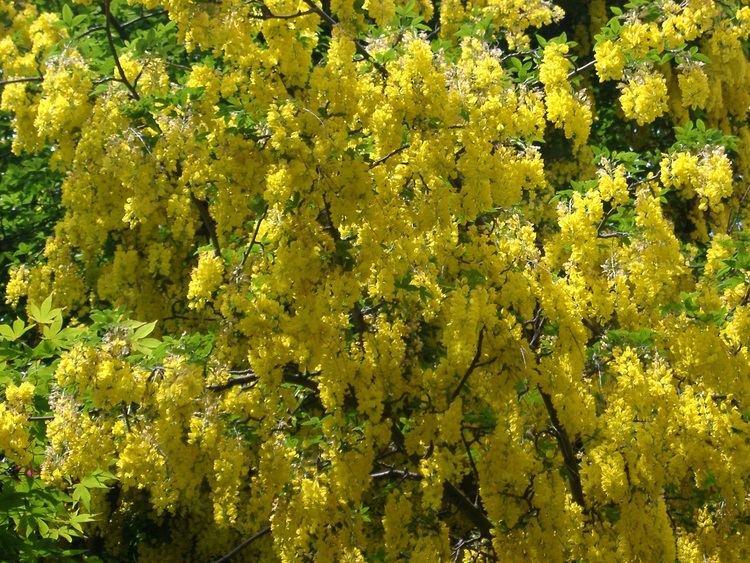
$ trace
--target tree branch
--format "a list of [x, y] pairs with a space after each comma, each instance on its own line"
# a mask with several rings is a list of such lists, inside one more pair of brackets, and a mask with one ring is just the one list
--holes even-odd
[[[257, 383], [259, 379], [256, 373], [251, 369], [241, 371], [248, 374], [233, 378], [224, 383], [207, 386], [208, 390], [220, 392], [236, 386]], [[318, 389], [317, 383], [309, 377], [317, 375], [321, 372], [314, 372], [302, 374], [298, 373], [291, 373], [285, 369], [285, 372], [282, 377], [282, 383], [298, 385], [306, 388], [317, 393]]]
[[369, 475], [373, 480], [391, 479], [395, 478], [403, 480], [415, 480], [417, 481], [422, 480], [423, 476], [418, 473], [409, 471], [405, 469], [389, 469], [384, 471], [376, 472]]
[[467, 370], [456, 388], [452, 394], [450, 400], [451, 403], [457, 398], [461, 390], [474, 370], [478, 367], [482, 352], [482, 344], [486, 327], [483, 325], [479, 332], [479, 334], [476, 352]]
[[[479, 482], [479, 472], [472, 455], [470, 445], [466, 439], [464, 435], [464, 428], [462, 427], [460, 431], [462, 440], [472, 471], [475, 480], [478, 485]], [[476, 499], [475, 497], [475, 502], [478, 502], [478, 494]]]
[[409, 143], [394, 150], [390, 153], [375, 161], [369, 165], [370, 170], [371, 169], [382, 164], [392, 157], [401, 152], [409, 148], [410, 147]]
[[[166, 14], [166, 10], [156, 10], [156, 11], [144, 14], [127, 21], [123, 23], [119, 24], [119, 28], [124, 29], [141, 21]], [[106, 29], [106, 25], [95, 25], [71, 39], [75, 41], [98, 31], [102, 31]]]
[[596, 60], [594, 59], [581, 66], [576, 68], [568, 74], [568, 79], [569, 79], [589, 68], [595, 64]]
[[214, 250], [214, 255], [221, 258], [221, 249], [215, 228], [215, 224], [210, 215], [207, 202], [203, 200], [199, 200], [191, 191], [190, 196], [191, 200], [198, 210], [202, 222], [208, 233], [209, 238]]
[[257, 375], [254, 373], [245, 376], [237, 377], [233, 378], [226, 382], [222, 384], [217, 384], [208, 386], [207, 389], [212, 391], [219, 392], [223, 391], [235, 386], [253, 383], [257, 383], [258, 379]]
[[121, 65], [114, 42], [111, 30], [114, 20], [110, 10], [110, 0], [104, 0], [105, 24], [105, 29], [109, 46], [116, 66], [121, 76], [122, 83], [127, 87], [134, 99], [139, 100], [140, 98], [135, 88], [128, 79]]
[[11, 78], [3, 80], [0, 80], [0, 86], [3, 86], [16, 83], [31, 82], [42, 82], [44, 79], [44, 77], [41, 76], [37, 77], [19, 77]]
[[454, 485], [447, 481], [444, 484], [444, 491], [449, 500], [465, 514], [479, 530], [483, 538], [491, 539], [491, 531], [494, 526], [482, 509], [473, 503]]
[[[464, 513], [479, 530], [482, 537], [491, 539], [491, 531], [494, 526], [481, 508], [470, 501], [455, 485], [448, 481], [444, 481], [443, 486], [445, 495], [450, 502]], [[409, 471], [405, 469], [389, 469], [382, 471], [370, 474], [371, 479], [388, 479], [413, 480], [418, 481], [423, 479], [423, 476], [419, 473]]]
[[241, 271], [244, 267], [251, 251], [256, 242], [260, 227], [261, 224], [266, 215], [267, 211], [267, 206], [263, 211], [261, 215], [257, 217], [254, 232], [252, 236], [251, 240], [246, 249], [243, 255], [240, 265], [240, 269]]
[[285, 15], [274, 14], [264, 2], [259, 2], [259, 8], [262, 14], [258, 15], [249, 15], [250, 18], [255, 19], [267, 20], [270, 19], [277, 19], [284, 20], [293, 19], [307, 15], [315, 14], [318, 13], [311, 9], [302, 12], [301, 10], [292, 14], [283, 14]]
[[229, 552], [220, 558], [215, 561], [215, 563], [225, 563], [231, 560], [234, 556], [253, 542], [258, 539], [270, 533], [271, 531], [270, 526], [266, 526], [252, 536], [248, 538], [239, 544]]
[[564, 463], [568, 471], [568, 479], [571, 489], [571, 493], [575, 502], [586, 512], [587, 512], [579, 470], [579, 463], [567, 432], [560, 422], [558, 414], [551, 399], [551, 396], [547, 393], [538, 385], [538, 389], [541, 395], [551, 423], [553, 431], [563, 456]]
[[[384, 66], [373, 59], [373, 57], [369, 54], [364, 46], [360, 42], [355, 40], [355, 45], [357, 53], [361, 55], [366, 60], [372, 64], [384, 77], [388, 77], [388, 72]], [[302, 0], [305, 4], [309, 6], [312, 11], [317, 14], [328, 23], [332, 26], [338, 24], [338, 21], [330, 15], [326, 13], [323, 9], [316, 5], [313, 0]]]

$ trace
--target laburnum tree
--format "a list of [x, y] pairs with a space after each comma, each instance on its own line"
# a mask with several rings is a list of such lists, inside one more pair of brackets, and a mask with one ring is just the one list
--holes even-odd
[[0, 340], [1, 538], [6, 558], [97, 557], [107, 560], [388, 561], [738, 561], [750, 559], [750, 237], [747, 229], [750, 162], [750, 7], [747, 0], [550, 1], [546, 0], [112, 0], [2, 0], [0, 42], [3, 178], [0, 182], [4, 267], [8, 272]]

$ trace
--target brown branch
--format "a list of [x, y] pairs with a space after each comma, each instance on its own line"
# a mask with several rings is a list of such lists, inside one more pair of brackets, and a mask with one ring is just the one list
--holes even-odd
[[274, 19], [287, 20], [318, 13], [311, 9], [302, 12], [301, 10], [292, 14], [275, 14], [269, 9], [265, 3], [260, 3], [259, 7], [261, 12], [261, 15], [249, 15], [250, 18], [264, 20]]
[[482, 352], [482, 345], [486, 328], [484, 325], [479, 331], [478, 344], [477, 342], [476, 352], [467, 370], [456, 388], [452, 394], [450, 400], [451, 403], [457, 398], [461, 390], [474, 370], [478, 367]]
[[731, 234], [733, 227], [736, 223], [739, 231], [741, 223], [740, 220], [742, 214], [743, 206], [745, 200], [750, 192], [750, 183], [749, 183], [739, 200], [737, 210], [733, 218], [729, 222], [727, 230], [727, 234]]
[[3, 86], [16, 83], [31, 82], [42, 82], [44, 79], [44, 77], [41, 76], [37, 77], [19, 77], [11, 78], [3, 80], [0, 80], [0, 86]]
[[[260, 379], [255, 372], [250, 369], [239, 372], [248, 374], [233, 378], [224, 383], [207, 386], [208, 391], [220, 392], [239, 385], [245, 385], [257, 383]], [[321, 372], [312, 372], [303, 374], [295, 373], [284, 373], [282, 377], [282, 383], [292, 384], [301, 386], [316, 392], [319, 390], [316, 382], [310, 379], [311, 376], [317, 375]]]
[[531, 329], [531, 334], [529, 338], [529, 348], [532, 350], [536, 350], [540, 344], [540, 341], [546, 320], [539, 305], [537, 305], [534, 318], [523, 326], [530, 325]]
[[390, 469], [370, 474], [370, 478], [377, 480], [397, 478], [403, 480], [414, 480], [418, 481], [424, 479], [421, 474], [403, 469], [404, 470], [396, 469]]
[[256, 243], [257, 238], [261, 224], [266, 215], [267, 211], [267, 206], [263, 211], [261, 215], [257, 217], [254, 232], [252, 236], [251, 240], [246, 249], [243, 255], [240, 265], [240, 270], [244, 267], [252, 249]]
[[321, 8], [316, 5], [312, 0], [303, 0], [303, 2], [309, 6], [311, 10], [332, 25], [337, 25], [338, 21], [328, 14]]
[[328, 232], [336, 245], [342, 242], [343, 239], [340, 232], [333, 222], [330, 206], [330, 204], [326, 199], [323, 193], [322, 198], [324, 205], [317, 218], [318, 222], [325, 231]]
[[122, 81], [128, 89], [134, 99], [139, 100], [140, 98], [134, 86], [129, 81], [120, 62], [114, 42], [111, 30], [112, 25], [114, 25], [114, 18], [111, 13], [110, 6], [110, 0], [104, 0], [105, 29], [110, 50], [114, 59], [115, 64], [121, 76]]
[[103, 84], [109, 82], [117, 82], [122, 83], [124, 82], [120, 79], [114, 76], [108, 76], [110, 77], [105, 77], [98, 79], [93, 82], [94, 85], [98, 85]]
[[317, 383], [309, 378], [308, 376], [317, 375], [321, 372], [314, 372], [306, 374], [285, 374], [282, 378], [283, 383], [298, 385], [306, 388], [312, 391], [317, 392], [319, 391]]
[[491, 532], [494, 526], [482, 509], [473, 503], [454, 485], [447, 480], [444, 484], [444, 491], [449, 500], [466, 515], [479, 530], [483, 538], [491, 539]]
[[[491, 539], [491, 531], [494, 526], [482, 509], [470, 501], [455, 485], [448, 481], [444, 481], [443, 486], [445, 495], [450, 502], [464, 513], [479, 530], [483, 538]], [[390, 469], [370, 474], [371, 479], [390, 479], [411, 480], [420, 481], [424, 477], [419, 473], [413, 472], [403, 469]]]
[[631, 236], [632, 233], [621, 231], [614, 231], [610, 232], [603, 232], [598, 234], [598, 237], [604, 239], [611, 238], [624, 237]]
[[575, 68], [574, 70], [569, 73], [567, 77], [569, 79], [589, 68], [595, 64], [596, 60], [594, 59], [585, 64], [580, 67]]
[[185, 70], [192, 70], [190, 66], [185, 65], [166, 60], [164, 60], [160, 61], [169, 66], [180, 69]]
[[409, 143], [394, 150], [390, 153], [379, 159], [370, 164], [369, 167], [371, 169], [382, 164], [392, 157], [409, 148], [410, 147]]
[[597, 234], [600, 233], [606, 222], [609, 217], [616, 211], [616, 207], [612, 207], [605, 213], [596, 229]]
[[[360, 42], [355, 40], [355, 45], [357, 53], [361, 55], [366, 60], [372, 64], [384, 77], [388, 77], [388, 71], [383, 65], [374, 60], [372, 56], [367, 51], [365, 47]], [[323, 9], [316, 5], [313, 0], [302, 0], [305, 4], [309, 6], [312, 11], [318, 15], [332, 26], [337, 25], [338, 21], [330, 15], [326, 13]]]
[[[124, 30], [124, 29], [141, 21], [154, 17], [166, 14], [166, 10], [156, 10], [156, 11], [144, 14], [122, 23], [117, 22], [114, 26]], [[92, 26], [92, 27], [72, 38], [73, 41], [80, 39], [98, 31], [102, 31], [106, 29], [105, 25]]]
[[199, 200], [191, 191], [190, 196], [191, 200], [198, 210], [202, 222], [208, 233], [209, 238], [214, 250], [214, 255], [221, 258], [221, 249], [215, 228], [215, 224], [210, 215], [207, 202], [203, 200]]
[[[472, 472], [477, 483], [479, 483], [479, 472], [472, 455], [470, 445], [466, 439], [463, 432], [464, 428], [462, 426], [461, 431], [461, 437], [470, 465]], [[477, 499], [475, 502], [479, 500]]]
[[[327, 232], [332, 239], [336, 248], [344, 240], [338, 228], [334, 225], [330, 205], [323, 193], [322, 198], [324, 204], [323, 208], [318, 215], [317, 220], [323, 230]], [[355, 330], [360, 336], [360, 346], [363, 346], [362, 336], [368, 329], [368, 325], [364, 317], [364, 314], [359, 303], [355, 302], [352, 307], [349, 316]]]
[[50, 421], [55, 419], [54, 415], [47, 415], [45, 416], [31, 416], [27, 417], [28, 422], [29, 421]]
[[579, 470], [579, 464], [569, 437], [565, 429], [560, 422], [558, 414], [551, 399], [551, 396], [547, 393], [538, 385], [538, 389], [541, 395], [550, 420], [553, 431], [563, 456], [564, 463], [568, 471], [568, 479], [571, 489], [571, 493], [575, 502], [582, 508], [584, 512], [587, 512]]
[[229, 552], [220, 558], [213, 563], [225, 563], [231, 560], [234, 556], [253, 542], [258, 539], [272, 532], [270, 526], [266, 526], [252, 536], [244, 540]]
[[637, 187], [645, 183], [659, 179], [661, 175], [661, 170], [654, 173], [633, 183], [629, 188], [630, 189]]
[[123, 26], [119, 21], [110, 11], [111, 21], [112, 26], [114, 27], [120, 37], [121, 40], [125, 41], [129, 41], [129, 34]]
[[535, 51], [531, 50], [524, 51], [510, 52], [500, 58], [501, 63], [513, 57], [518, 58], [522, 57], [526, 57], [530, 55], [535, 54]]
[[254, 372], [250, 375], [242, 376], [233, 378], [226, 382], [222, 384], [209, 385], [206, 389], [217, 392], [223, 391], [230, 388], [235, 386], [253, 383], [257, 383], [258, 379], [257, 375]]

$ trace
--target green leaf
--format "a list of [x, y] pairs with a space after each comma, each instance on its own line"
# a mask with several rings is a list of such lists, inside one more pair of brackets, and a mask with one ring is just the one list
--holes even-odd
[[73, 500], [79, 502], [84, 509], [89, 510], [90, 506], [91, 495], [89, 489], [84, 484], [80, 483], [74, 486], [74, 490], [71, 496], [72, 496]]
[[133, 334], [131, 338], [131, 341], [135, 342], [144, 338], [148, 336], [154, 329], [158, 321], [153, 321], [153, 322], [145, 324], [138, 328]]
[[134, 343], [133, 349], [138, 352], [146, 356], [151, 356], [154, 351], [160, 346], [162, 342], [155, 338], [145, 338]]
[[47, 339], [55, 339], [59, 334], [62, 327], [62, 316], [58, 315], [53, 318], [51, 323], [43, 328], [43, 337]]
[[70, 27], [72, 24], [73, 17], [73, 13], [69, 5], [65, 4], [62, 8], [62, 19], [64, 23]]
[[13, 331], [16, 339], [32, 328], [32, 326], [26, 326], [23, 320], [19, 319], [15, 319], [13, 323]]
[[464, 276], [465, 276], [470, 288], [473, 288], [479, 285], [486, 283], [486, 278], [479, 270], [475, 269], [471, 269], [463, 272]]
[[14, 332], [9, 325], [4, 324], [0, 326], [0, 337], [1, 337], [7, 340], [13, 341], [16, 337]]
[[52, 297], [50, 294], [42, 303], [39, 307], [32, 303], [29, 307], [31, 311], [30, 318], [40, 324], [49, 324], [58, 316], [62, 314], [62, 309], [57, 308], [55, 309], [52, 308]]
[[87, 488], [93, 488], [104, 489], [108, 488], [105, 482], [114, 478], [111, 474], [105, 472], [97, 471], [88, 476], [84, 477], [79, 484]]

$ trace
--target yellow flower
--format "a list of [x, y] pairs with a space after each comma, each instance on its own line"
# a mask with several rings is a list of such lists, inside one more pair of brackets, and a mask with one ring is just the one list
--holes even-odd
[[12, 408], [19, 411], [23, 409], [30, 402], [33, 397], [35, 386], [29, 382], [24, 382], [17, 386], [12, 384], [7, 386], [5, 390], [5, 394], [7, 403]]
[[597, 73], [601, 81], [610, 80], [619, 80], [622, 78], [625, 64], [625, 55], [621, 46], [617, 43], [611, 40], [605, 40], [598, 43], [595, 48], [596, 66]]
[[704, 108], [708, 99], [710, 91], [708, 78], [700, 65], [693, 65], [684, 69], [678, 76], [678, 82], [681, 93], [683, 107], [688, 108], [697, 109]]
[[649, 124], [666, 112], [668, 108], [667, 103], [668, 98], [666, 81], [663, 75], [657, 71], [648, 72], [642, 71], [628, 81], [621, 93], [620, 102], [626, 118], [635, 120], [640, 125]]
[[213, 294], [219, 287], [223, 281], [224, 265], [222, 259], [211, 253], [201, 253], [198, 264], [193, 271], [188, 289], [187, 296], [190, 302], [190, 307], [198, 309], [203, 307]]
[[567, 45], [562, 43], [549, 43], [544, 49], [542, 61], [539, 70], [539, 78], [547, 90], [561, 85], [567, 82], [567, 77], [569, 70], [570, 64], [565, 57], [569, 49]]
[[28, 290], [29, 278], [29, 271], [24, 265], [10, 270], [10, 278], [5, 289], [5, 302], [13, 307], [17, 306], [20, 299], [25, 296]]

